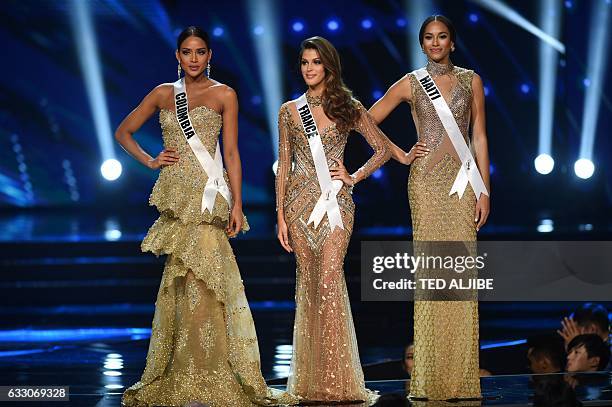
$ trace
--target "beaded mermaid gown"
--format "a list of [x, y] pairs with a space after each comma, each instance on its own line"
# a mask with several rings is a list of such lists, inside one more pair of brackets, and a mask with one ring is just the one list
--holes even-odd
[[[296, 312], [293, 336], [293, 353], [287, 391], [305, 400], [332, 401], [362, 401], [368, 404], [377, 397], [365, 388], [364, 379], [359, 357], [354, 327], [343, 269], [344, 260], [352, 231], [355, 206], [347, 186], [343, 186], [337, 196], [344, 230], [336, 227], [332, 232], [326, 215], [317, 227], [307, 224], [310, 215], [321, 193], [310, 148], [294, 103], [288, 102], [281, 107], [279, 114], [279, 162], [276, 180], [277, 210], [283, 213], [288, 227], [289, 242], [296, 255]], [[328, 164], [331, 169], [335, 164], [332, 157], [343, 161], [349, 131], [340, 132], [334, 123], [324, 114], [320, 97], [306, 96], [318, 127]], [[363, 135], [375, 152], [360, 169], [367, 177], [391, 157], [386, 138], [378, 128], [363, 106], [358, 102], [360, 117], [354, 129]]]
[[[156, 206], [161, 215], [149, 230], [141, 245], [142, 251], [150, 251], [157, 255], [168, 255], [158, 292], [145, 370], [140, 380], [124, 392], [122, 404], [128, 406], [179, 406], [195, 401], [216, 407], [265, 405], [276, 404], [284, 394], [274, 394], [267, 387], [260, 371], [260, 359], [256, 333], [239, 271], [225, 231], [230, 211], [227, 201], [218, 193], [212, 211], [201, 211], [202, 195], [208, 177], [184, 138], [173, 110], [162, 109], [159, 116], [165, 148], [174, 147], [181, 158], [177, 163], [162, 168], [150, 198], [150, 204]], [[222, 115], [205, 106], [199, 106], [190, 111], [190, 115], [197, 135], [213, 157], [222, 124]], [[242, 232], [249, 229], [245, 217]], [[227, 185], [229, 181], [224, 173]]]
[[[419, 141], [424, 141], [431, 152], [424, 157], [415, 159], [411, 166], [408, 184], [408, 194], [411, 211], [415, 248], [420, 254], [422, 246], [431, 250], [431, 242], [459, 242], [472, 254], [475, 247], [476, 233], [474, 218], [476, 197], [469, 183], [461, 199], [457, 194], [449, 195], [461, 163], [433, 105], [412, 72], [409, 76], [413, 96], [410, 103]], [[441, 400], [456, 398], [480, 398], [477, 292], [464, 293], [465, 301], [426, 300], [426, 294], [416, 291], [414, 306], [414, 366], [410, 386], [410, 395], [414, 397]], [[468, 139], [472, 101], [472, 83], [473, 71], [457, 67], [451, 64], [445, 65], [429, 61], [427, 71], [434, 80], [443, 75], [449, 75], [451, 82], [450, 90], [443, 89], [438, 85], [468, 145]]]

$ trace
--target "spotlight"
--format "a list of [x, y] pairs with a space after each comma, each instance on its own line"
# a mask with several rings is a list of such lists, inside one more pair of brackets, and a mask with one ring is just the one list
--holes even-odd
[[107, 180], [112, 181], [118, 179], [122, 172], [122, 165], [118, 160], [114, 159], [108, 159], [103, 162], [100, 168], [102, 176]]
[[524, 83], [522, 85], [521, 83], [520, 89], [523, 94], [528, 94], [530, 91], [530, 86], [528, 84]]
[[396, 25], [399, 27], [406, 27], [407, 23], [405, 19], [403, 18], [398, 18], [396, 21]]
[[254, 26], [253, 33], [258, 36], [263, 34], [264, 32], [264, 28], [260, 25]]
[[565, 7], [569, 9], [571, 9], [573, 6], [573, 2], [570, 0], [566, 0], [564, 3]]
[[588, 179], [593, 175], [594, 171], [594, 165], [592, 161], [588, 159], [583, 158], [576, 161], [574, 165], [574, 170], [577, 177], [584, 179]]
[[224, 32], [224, 29], [221, 27], [215, 27], [212, 32], [213, 34], [213, 36], [218, 37], [222, 36]]
[[258, 95], [256, 95], [251, 98], [251, 103], [256, 106], [260, 105], [262, 102], [262, 98]]
[[485, 96], [489, 96], [490, 92], [490, 90], [489, 86], [485, 85], [484, 84], [483, 90], [484, 88], [484, 94]]
[[302, 22], [298, 21], [297, 21], [292, 24], [292, 28], [294, 32], [300, 32], [304, 29], [304, 25]]
[[537, 231], [541, 233], [549, 233], [553, 231], [554, 231], [554, 224], [552, 220], [550, 219], [542, 219], [540, 223], [537, 228]]
[[554, 160], [550, 155], [546, 154], [539, 154], [534, 161], [534, 165], [537, 172], [544, 175], [548, 174], [553, 171], [554, 165]]
[[584, 87], [589, 87], [591, 83], [591, 82], [589, 78], [585, 78], [584, 77], [583, 82]]
[[362, 28], [367, 30], [371, 28], [372, 28], [373, 23], [371, 22], [373, 21], [367, 18], [361, 21], [361, 24]]
[[332, 19], [327, 22], [327, 26], [328, 30], [333, 31], [335, 31], [339, 29], [339, 23], [337, 20], [333, 19]]
[[378, 169], [372, 173], [372, 176], [373, 178], [378, 180], [382, 178], [384, 174], [383, 170], [384, 169], [380, 168]]
[[474, 13], [470, 13], [469, 15], [469, 19], [471, 23], [477, 23], [479, 19], [478, 15]]
[[372, 93], [373, 99], [377, 100], [381, 98], [383, 94], [382, 91], [378, 90], [374, 90]]

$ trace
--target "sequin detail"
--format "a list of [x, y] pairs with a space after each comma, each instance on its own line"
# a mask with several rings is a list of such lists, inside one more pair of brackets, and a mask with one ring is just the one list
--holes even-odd
[[[164, 109], [160, 111], [159, 120], [161, 124], [164, 148], [175, 148], [179, 156], [179, 161], [173, 165], [162, 167], [149, 199], [150, 204], [156, 206], [159, 212], [170, 212], [184, 223], [192, 223], [205, 222], [225, 227], [229, 218], [230, 209], [227, 202], [221, 195], [217, 194], [212, 213], [206, 210], [202, 213], [201, 207], [204, 188], [208, 178], [194, 154], [191, 148], [187, 143], [178, 123], [174, 111]], [[200, 139], [213, 158], [222, 123], [222, 116], [217, 112], [205, 106], [199, 106], [190, 111], [190, 117]], [[244, 218], [242, 232], [250, 230], [246, 218]], [[224, 169], [224, 178], [231, 191], [231, 185]]]
[[[207, 177], [180, 132], [173, 111], [162, 111], [160, 118], [166, 147], [175, 147], [180, 155], [179, 162], [163, 169], [151, 195], [151, 203], [156, 205], [162, 214], [150, 228], [141, 246], [142, 251], [150, 251], [157, 255], [168, 255], [157, 297], [145, 370], [140, 380], [124, 392], [122, 402], [123, 406], [181, 406], [195, 401], [215, 407], [238, 406], [248, 407], [297, 404], [297, 397], [267, 387], [261, 373], [257, 337], [238, 267], [224, 228], [228, 218], [228, 205], [219, 194], [212, 213], [200, 213], [201, 195]], [[191, 115], [193, 123], [209, 152], [214, 152], [221, 124], [221, 116], [209, 108], [202, 107], [193, 109]]]
[[[433, 106], [412, 73], [410, 77], [413, 95], [411, 105], [419, 140], [424, 141], [432, 151], [425, 157], [416, 159], [411, 166], [408, 184], [408, 195], [410, 204], [415, 245], [420, 242], [443, 241], [476, 242], [474, 215], [476, 199], [470, 184], [460, 200], [456, 194], [449, 194], [461, 164]], [[453, 398], [480, 398], [478, 346], [478, 301], [434, 301], [416, 300], [414, 304], [414, 366], [410, 386], [410, 396], [425, 397], [431, 400], [443, 400]], [[453, 66], [451, 74], [454, 80], [447, 102], [464, 137], [468, 141], [472, 97], [471, 86], [473, 71]]]
[[[344, 260], [353, 227], [354, 205], [347, 187], [343, 186], [337, 196], [344, 228], [331, 231], [326, 215], [317, 228], [306, 223], [321, 193], [309, 145], [293, 103], [288, 101], [281, 108], [279, 114], [279, 165], [276, 180], [277, 207], [284, 215], [289, 231], [289, 239], [296, 256], [296, 315], [293, 337], [293, 354], [288, 382], [288, 391], [306, 400], [331, 401], [362, 401], [369, 405], [377, 396], [365, 387], [343, 269]], [[361, 115], [355, 130], [363, 135], [375, 152], [372, 156], [360, 169], [367, 177], [391, 157], [386, 139], [362, 105], [358, 104]], [[332, 157], [343, 161], [348, 133], [340, 133], [333, 122], [325, 117], [321, 107], [311, 106], [321, 137], [329, 167], [335, 166]]]
[[434, 77], [452, 73], [454, 69], [453, 63], [449, 59], [449, 63], [447, 64], [438, 63], [430, 59], [429, 58], [426, 67], [426, 69], [431, 76]]

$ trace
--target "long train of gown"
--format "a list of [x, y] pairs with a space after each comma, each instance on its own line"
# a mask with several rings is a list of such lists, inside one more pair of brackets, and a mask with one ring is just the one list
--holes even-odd
[[[142, 244], [142, 250], [168, 256], [166, 261], [156, 302], [151, 336], [144, 373], [139, 381], [124, 392], [122, 404], [128, 406], [180, 406], [197, 401], [214, 407], [268, 405], [284, 402], [291, 403], [295, 399], [267, 388], [260, 369], [260, 357], [255, 329], [236, 261], [224, 229], [229, 216], [229, 206], [219, 193], [212, 211], [201, 212], [201, 197], [207, 178], [195, 156], [182, 135], [174, 111], [162, 110], [159, 115], [165, 147], [175, 147], [180, 157], [178, 162], [161, 170], [150, 198], [151, 205], [155, 205], [161, 214], [149, 231]], [[222, 123], [222, 116], [205, 105], [193, 109], [190, 114], [193, 125], [206, 148], [213, 156]], [[249, 230], [245, 217], [243, 231]]]
[[[428, 242], [452, 241], [464, 243], [468, 251], [473, 253], [476, 237], [474, 218], [476, 198], [469, 184], [460, 200], [456, 194], [448, 196], [461, 164], [448, 136], [431, 102], [413, 74], [409, 74], [413, 97], [410, 103], [419, 141], [425, 141], [431, 152], [425, 157], [416, 159], [411, 166], [408, 184], [408, 193], [412, 219], [415, 248], [420, 244], [433, 248]], [[481, 394], [479, 378], [478, 313], [477, 293], [468, 293], [469, 301], [419, 300], [419, 293], [417, 289], [414, 305], [414, 365], [410, 386], [410, 396], [433, 400], [442, 400], [454, 398], [479, 398]], [[474, 71], [452, 66], [441, 66], [430, 60], [427, 68], [430, 74], [445, 70], [452, 78], [452, 89], [444, 96], [462, 133], [467, 141], [472, 103], [471, 83]]]
[[[287, 391], [305, 400], [342, 401], [354, 401], [361, 400], [369, 404], [376, 396], [365, 387], [343, 269], [344, 260], [353, 227], [354, 205], [347, 187], [343, 186], [337, 196], [344, 229], [337, 228], [332, 232], [326, 215], [317, 228], [306, 223], [320, 194], [320, 190], [308, 141], [300, 122], [294, 103], [288, 102], [281, 107], [279, 114], [279, 164], [276, 180], [277, 210], [283, 212], [288, 228], [290, 244], [296, 254], [296, 312], [293, 336], [293, 353]], [[326, 117], [320, 104], [320, 98], [307, 97], [319, 129], [329, 168], [335, 166], [334, 157], [342, 161], [349, 132], [339, 132], [335, 124]], [[355, 130], [363, 135], [375, 152], [361, 169], [368, 176], [390, 158], [385, 137], [376, 126], [366, 110], [359, 104], [361, 116]]]

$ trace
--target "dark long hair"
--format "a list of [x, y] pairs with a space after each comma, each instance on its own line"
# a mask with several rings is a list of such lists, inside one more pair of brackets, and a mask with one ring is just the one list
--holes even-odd
[[210, 44], [209, 35], [201, 28], [197, 26], [189, 26], [182, 31], [179, 35], [177, 39], [177, 50], [181, 51], [180, 50], [182, 44], [188, 37], [195, 36], [201, 38], [205, 43], [208, 49], [210, 49]]
[[313, 49], [317, 51], [320, 57], [324, 67], [326, 75], [324, 80], [326, 85], [322, 95], [322, 106], [325, 114], [333, 121], [340, 132], [346, 132], [353, 128], [359, 117], [358, 107], [350, 89], [344, 83], [341, 74], [341, 66], [339, 54], [336, 49], [329, 41], [324, 38], [319, 36], [315, 36], [307, 39], [302, 42], [299, 56], [301, 60], [303, 54], [306, 49]]
[[438, 21], [444, 24], [447, 28], [449, 32], [450, 38], [453, 43], [456, 43], [456, 30], [451, 20], [443, 15], [431, 15], [425, 19], [420, 28], [419, 35], [419, 43], [423, 45], [423, 42], [426, 26], [430, 23], [434, 21]]

